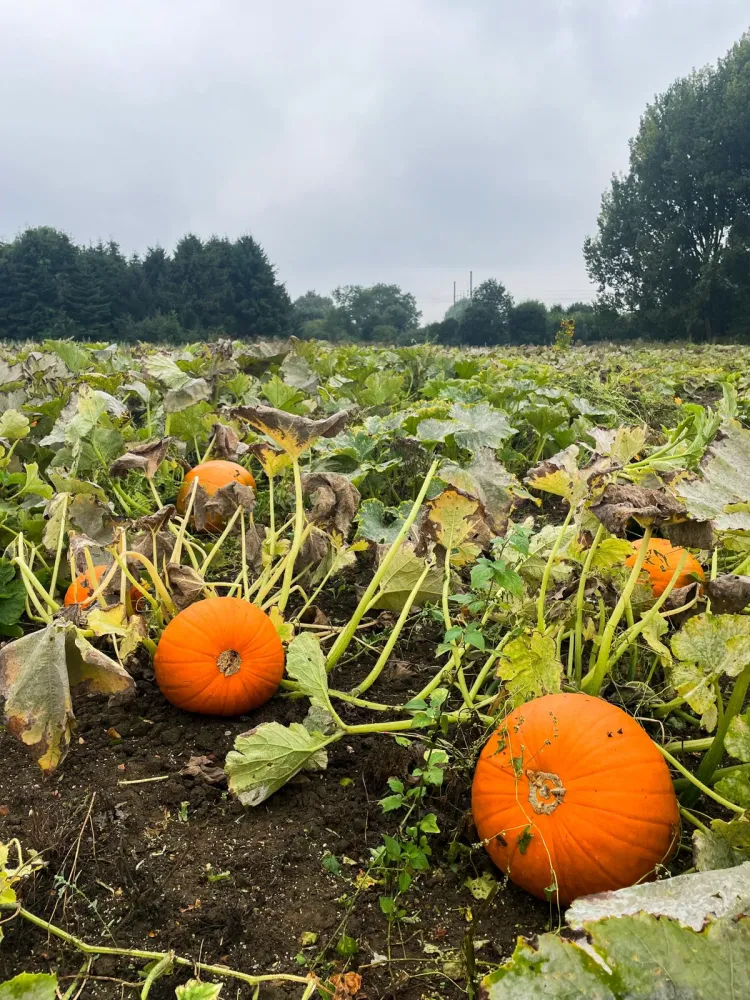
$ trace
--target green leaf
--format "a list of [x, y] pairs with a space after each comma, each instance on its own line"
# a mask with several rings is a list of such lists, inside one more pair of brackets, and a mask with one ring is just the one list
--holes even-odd
[[92, 359], [90, 353], [85, 348], [74, 342], [68, 341], [53, 341], [45, 341], [44, 348], [55, 352], [69, 370], [75, 374], [82, 372], [92, 367]]
[[745, 815], [728, 822], [718, 819], [711, 821], [710, 831], [695, 830], [693, 834], [693, 852], [695, 867], [700, 871], [730, 868], [750, 860], [750, 820]]
[[202, 982], [191, 978], [186, 984], [178, 986], [174, 992], [178, 1000], [217, 1000], [220, 994], [222, 988], [222, 984], [215, 984]]
[[423, 833], [437, 834], [441, 832], [437, 824], [436, 815], [433, 813], [427, 813], [419, 823], [419, 828]]
[[510, 961], [485, 980], [489, 1000], [534, 1000], [542, 996], [551, 1000], [690, 1000], [724, 1000], [750, 995], [750, 917], [724, 918], [710, 922], [699, 933], [675, 920], [643, 913], [586, 922], [584, 928], [598, 960], [576, 942], [549, 933], [540, 936], [535, 947], [520, 940]]
[[337, 953], [341, 956], [347, 958], [351, 957], [357, 953], [358, 949], [357, 941], [353, 938], [346, 935], [342, 935], [337, 944], [336, 949]]
[[55, 490], [58, 494], [65, 493], [69, 493], [75, 495], [89, 495], [94, 496], [103, 502], [108, 502], [109, 498], [106, 492], [103, 488], [92, 482], [66, 476], [50, 471], [49, 477], [54, 486]]
[[734, 420], [723, 426], [713, 443], [707, 448], [700, 465], [697, 478], [693, 480], [682, 479], [672, 488], [683, 501], [690, 516], [699, 521], [712, 521], [718, 531], [750, 531], [750, 432]]
[[[420, 577], [425, 567], [425, 560], [416, 556], [412, 542], [404, 542], [390, 564], [382, 580], [374, 608], [400, 611], [412, 589]], [[426, 603], [438, 603], [442, 594], [443, 574], [437, 567], [433, 567], [428, 573], [413, 605], [420, 606]]]
[[341, 737], [341, 731], [327, 737], [316, 732], [310, 733], [302, 724], [294, 723], [287, 727], [276, 722], [264, 723], [235, 739], [234, 749], [227, 754], [225, 768], [229, 781], [229, 789], [243, 805], [255, 806], [260, 804], [302, 770], [324, 770], [327, 765], [326, 747]]
[[0, 417], [0, 437], [9, 441], [13, 441], [21, 439], [27, 436], [30, 430], [30, 422], [27, 416], [14, 409], [7, 409]]
[[515, 638], [504, 647], [498, 662], [497, 674], [503, 681], [512, 705], [516, 707], [536, 697], [560, 692], [563, 666], [556, 656], [556, 644], [552, 637], [534, 631]]
[[678, 633], [671, 639], [671, 648], [675, 657], [684, 662], [696, 664], [703, 673], [718, 677], [724, 674], [730, 677], [737, 677], [750, 662], [750, 616], [734, 615], [713, 615], [705, 613], [689, 619]]
[[422, 421], [417, 428], [417, 437], [422, 441], [444, 442], [448, 436], [452, 436], [458, 445], [476, 453], [483, 449], [498, 449], [517, 432], [511, 424], [505, 412], [494, 408], [487, 403], [480, 403], [474, 406], [466, 406], [460, 403], [453, 403], [450, 412], [450, 419], [442, 420], [431, 418]]
[[152, 354], [147, 357], [144, 367], [146, 372], [157, 381], [171, 390], [182, 388], [186, 384], [191, 381], [191, 377], [179, 367], [172, 358], [164, 354]]
[[42, 629], [11, 642], [0, 650], [0, 695], [5, 699], [4, 720], [10, 732], [29, 747], [42, 769], [47, 772], [53, 771], [67, 752], [74, 719], [70, 690], [82, 686], [90, 693], [109, 694], [128, 693], [134, 690], [134, 681], [121, 666], [94, 647], [69, 623], [56, 621]]
[[725, 748], [730, 755], [744, 763], [750, 763], [750, 709], [743, 714], [735, 716], [730, 722], [725, 740]]
[[412, 502], [406, 501], [400, 504], [398, 508], [387, 508], [378, 498], [372, 498], [362, 501], [356, 519], [358, 525], [357, 538], [363, 538], [379, 544], [392, 544], [398, 535], [413, 506]]
[[4, 630], [14, 627], [25, 611], [26, 591], [22, 580], [16, 577], [16, 568], [6, 559], [0, 557], [0, 632], [5, 635], [12, 634]]
[[208, 400], [211, 394], [211, 388], [208, 382], [202, 378], [192, 378], [179, 387], [171, 389], [165, 394], [163, 402], [164, 412], [171, 414], [182, 411], [200, 402]]
[[472, 896], [478, 900], [485, 900], [490, 896], [497, 886], [497, 881], [491, 874], [487, 873], [474, 879], [468, 878], [464, 881], [464, 885], [468, 888]]
[[341, 868], [338, 858], [332, 854], [328, 854], [323, 857], [321, 863], [323, 868], [327, 871], [335, 875], [340, 874]]
[[24, 972], [11, 979], [0, 984], [0, 1000], [56, 1000], [57, 978], [55, 974], [39, 973], [28, 973]]
[[394, 811], [402, 807], [404, 803], [403, 795], [399, 794], [393, 794], [378, 801], [382, 809], [385, 813]]
[[23, 481], [17, 496], [26, 496], [31, 495], [40, 497], [47, 500], [51, 499], [53, 495], [53, 488], [39, 476], [38, 463], [24, 463], [25, 476], [21, 477]]
[[392, 792], [399, 793], [404, 793], [404, 783], [400, 779], [394, 778], [388, 778], [388, 785]]
[[715, 783], [714, 788], [720, 795], [746, 810], [750, 810], [750, 764], [730, 773]]
[[298, 682], [301, 691], [310, 698], [312, 704], [326, 709], [332, 713], [332, 709], [328, 691], [328, 684], [325, 658], [317, 638], [309, 632], [300, 632], [287, 647], [286, 671], [292, 679]]

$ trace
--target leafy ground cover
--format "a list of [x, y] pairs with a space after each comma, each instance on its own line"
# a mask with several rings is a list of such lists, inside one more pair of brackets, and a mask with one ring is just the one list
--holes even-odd
[[[717, 347], [524, 350], [489, 352], [221, 342], [170, 351], [50, 342], [1, 351], [0, 397], [0, 683], [5, 721], [0, 795], [2, 974], [55, 972], [61, 995], [172, 997], [254, 996], [476, 997], [483, 979], [491, 997], [534, 996], [530, 977], [547, 976], [546, 988], [575, 969], [582, 995], [639, 995], [632, 983], [559, 934], [564, 914], [554, 900], [555, 871], [546, 901], [529, 896], [493, 867], [471, 823], [470, 792], [476, 759], [492, 728], [531, 699], [568, 690], [604, 697], [637, 717], [670, 765], [680, 797], [681, 844], [657, 875], [724, 870], [750, 859], [750, 715], [745, 705], [750, 673], [750, 349]], [[243, 596], [267, 611], [286, 647], [286, 673], [278, 694], [250, 714], [221, 718], [182, 711], [165, 700], [155, 680], [153, 656], [165, 626], [196, 601], [217, 596]], [[695, 940], [673, 927], [674, 947], [705, 950], [713, 963], [747, 951], [747, 919], [727, 926], [722, 915]], [[664, 929], [652, 915], [634, 927], [598, 914], [588, 941], [602, 961]], [[216, 459], [242, 464], [256, 483], [231, 482], [210, 495], [196, 478], [180, 490], [191, 467]], [[653, 537], [690, 549], [648, 578], [647, 545]], [[662, 964], [639, 972], [644, 997]], [[31, 985], [42, 996], [55, 995], [50, 978]], [[515, 939], [545, 932], [536, 949]]]

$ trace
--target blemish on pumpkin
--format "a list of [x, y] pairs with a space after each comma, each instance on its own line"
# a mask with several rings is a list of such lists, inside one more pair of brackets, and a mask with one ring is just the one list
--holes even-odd
[[502, 834], [499, 833], [495, 835], [495, 840], [500, 843], [503, 847], [507, 847], [507, 841]]
[[536, 813], [548, 815], [555, 811], [561, 803], [566, 793], [565, 789], [559, 776], [551, 772], [538, 771], [527, 769], [526, 776], [529, 783], [529, 801]]
[[238, 672], [242, 664], [242, 657], [232, 648], [221, 653], [217, 659], [217, 666], [224, 676], [232, 676]]

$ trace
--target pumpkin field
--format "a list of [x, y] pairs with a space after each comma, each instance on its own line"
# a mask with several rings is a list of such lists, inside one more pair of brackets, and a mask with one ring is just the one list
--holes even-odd
[[0, 998], [319, 998], [323, 1000], [521, 1000], [528, 997], [737, 998], [750, 996], [750, 410], [750, 347], [569, 346], [484, 350], [327, 344], [294, 340], [268, 343], [218, 341], [173, 349], [54, 341], [0, 347], [0, 696], [3, 706], [0, 800], [0, 960]]

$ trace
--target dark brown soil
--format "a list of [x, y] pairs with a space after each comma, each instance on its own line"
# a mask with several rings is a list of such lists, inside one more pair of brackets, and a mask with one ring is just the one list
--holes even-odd
[[[390, 775], [405, 775], [416, 760], [413, 752], [382, 735], [344, 739], [332, 745], [327, 772], [303, 774], [256, 809], [244, 809], [221, 788], [179, 773], [192, 755], [211, 755], [220, 766], [236, 735], [264, 720], [301, 721], [306, 704], [278, 697], [249, 719], [220, 720], [182, 713], [163, 701], [147, 665], [133, 670], [139, 688], [135, 702], [112, 709], [102, 700], [78, 700], [78, 726], [69, 755], [55, 774], [45, 779], [35, 762], [7, 733], [0, 735], [3, 764], [0, 782], [0, 841], [15, 837], [43, 853], [47, 867], [22, 890], [26, 908], [94, 944], [168, 952], [253, 973], [360, 970], [363, 994], [370, 998], [458, 998], [466, 991], [459, 953], [466, 934], [473, 927], [479, 972], [508, 956], [518, 935], [543, 931], [559, 915], [510, 884], [503, 885], [488, 909], [471, 896], [463, 881], [492, 869], [482, 850], [471, 848], [471, 830], [466, 823], [472, 758], [479, 732], [458, 733], [462, 756], [429, 806], [438, 816], [441, 834], [433, 838], [432, 870], [418, 877], [404, 902], [410, 920], [392, 928], [389, 961], [388, 924], [379, 906], [382, 885], [356, 891], [355, 878], [369, 867], [370, 852], [399, 821], [379, 808]], [[73, 975], [81, 966], [81, 954], [17, 917], [4, 925], [5, 940], [0, 951], [0, 980], [25, 971], [57, 971], [61, 977]], [[139, 995], [116, 981], [136, 982], [143, 963], [104, 955], [94, 962], [90, 979], [82, 996], [103, 999]], [[378, 688], [378, 697], [404, 700], [402, 688], [419, 689], [435, 666], [400, 663]], [[189, 978], [189, 970], [183, 969], [156, 983], [149, 996], [154, 1000], [173, 997], [175, 985]], [[343, 932], [357, 941], [358, 951], [348, 962], [337, 955], [336, 944]], [[298, 997], [302, 986], [263, 986], [260, 997]], [[222, 997], [251, 997], [251, 987], [227, 981]], [[341, 862], [341, 874], [326, 871], [321, 861], [330, 851]], [[464, 846], [458, 861], [451, 862], [448, 848], [454, 839]], [[166, 780], [128, 785], [120, 781], [165, 776]], [[315, 946], [301, 947], [306, 931], [318, 935]], [[230, 874], [212, 882], [208, 876]]]

